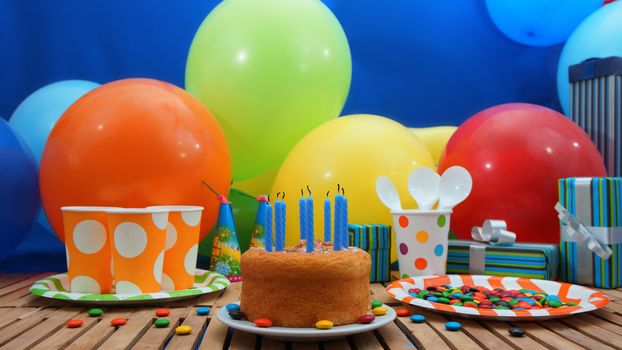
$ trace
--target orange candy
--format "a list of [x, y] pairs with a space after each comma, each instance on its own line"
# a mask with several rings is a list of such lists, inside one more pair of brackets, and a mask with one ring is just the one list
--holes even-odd
[[408, 316], [410, 315], [410, 311], [407, 309], [403, 308], [396, 311], [397, 316], [402, 317]]
[[127, 323], [127, 319], [125, 318], [116, 318], [111, 320], [111, 325], [116, 327], [117, 326], [122, 326], [126, 324]]
[[161, 317], [165, 317], [169, 315], [170, 314], [170, 310], [166, 309], [159, 309], [155, 311], [156, 316]]
[[71, 319], [73, 320], [69, 320], [66, 322], [66, 326], [69, 328], [77, 328], [82, 326], [84, 321], [76, 319]]
[[272, 321], [269, 319], [265, 318], [255, 319], [254, 323], [257, 327], [261, 327], [263, 328], [272, 326]]

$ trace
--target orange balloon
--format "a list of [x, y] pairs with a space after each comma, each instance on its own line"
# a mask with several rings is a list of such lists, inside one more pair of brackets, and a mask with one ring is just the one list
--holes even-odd
[[159, 205], [199, 205], [204, 207], [201, 225], [201, 238], [205, 237], [216, 222], [219, 204], [215, 195], [202, 185], [203, 179], [221, 193], [227, 193], [231, 182], [231, 163], [228, 146], [222, 130], [210, 112], [195, 98], [187, 92], [171, 84], [149, 79], [126, 79], [102, 85], [76, 101], [60, 118], [49, 136], [42, 156], [40, 168], [40, 190], [45, 211], [57, 236], [64, 241], [61, 207], [86, 205], [95, 206], [139, 207]]

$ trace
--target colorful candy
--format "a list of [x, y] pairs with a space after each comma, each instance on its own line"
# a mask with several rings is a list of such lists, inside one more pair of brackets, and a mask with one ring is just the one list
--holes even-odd
[[410, 311], [408, 310], [409, 309], [403, 308], [396, 311], [397, 316], [401, 317], [405, 317], [410, 315]]
[[357, 319], [357, 323], [364, 324], [368, 324], [374, 321], [375, 320], [375, 316], [371, 315], [362, 315]]
[[240, 310], [240, 306], [239, 304], [235, 304], [231, 303], [232, 304], [227, 304], [226, 307], [227, 311], [232, 312], [230, 311]]
[[211, 308], [209, 307], [199, 307], [201, 308], [197, 308], [196, 311], [197, 315], [198, 315], [202, 316], [207, 315], [211, 312]]
[[382, 306], [384, 304], [381, 301], [375, 300], [371, 302], [371, 308], [374, 309], [374, 308]]
[[122, 326], [126, 324], [127, 323], [127, 319], [125, 318], [119, 317], [121, 318], [116, 318], [111, 320], [111, 325], [116, 327], [118, 326]]
[[181, 325], [176, 328], [175, 331], [177, 335], [187, 335], [191, 333], [192, 331], [192, 327], [187, 325]]
[[170, 313], [171, 312], [167, 309], [159, 309], [155, 311], [156, 316], [161, 317], [167, 317]]
[[269, 319], [265, 318], [255, 319], [254, 324], [258, 327], [263, 327], [261, 328], [271, 327], [272, 325], [272, 321]]
[[73, 320], [69, 320], [66, 322], [66, 326], [69, 328], [77, 328], [82, 326], [83, 324], [83, 320], [75, 319], [71, 319]]
[[155, 327], [160, 328], [165, 328], [169, 326], [170, 322], [171, 321], [165, 318], [159, 318], [154, 321], [154, 323]]
[[233, 311], [229, 311], [229, 315], [232, 319], [237, 320], [241, 320], [246, 318], [246, 315], [242, 312], [239, 310], [231, 310]]
[[328, 320], [321, 320], [315, 323], [315, 327], [319, 329], [329, 329], [333, 327], [333, 322], [332, 322]]
[[455, 331], [459, 330], [462, 326], [459, 322], [450, 321], [445, 324], [445, 328], [450, 331]]
[[87, 311], [87, 312], [90, 317], [94, 317], [101, 316], [103, 314], [103, 310], [98, 308], [92, 308]]
[[372, 310], [373, 315], [377, 316], [381, 316], [386, 314], [388, 310], [384, 307], [377, 307], [373, 309]]
[[410, 316], [410, 320], [414, 323], [423, 323], [426, 319], [426, 317], [422, 315], [418, 314]]
[[524, 329], [523, 329], [519, 327], [511, 327], [508, 331], [511, 336], [514, 337], [522, 337], [525, 333]]
[[475, 287], [465, 285], [458, 287], [453, 287], [449, 285], [441, 286], [430, 286], [425, 289], [413, 288], [408, 290], [410, 296], [432, 302], [473, 308], [507, 310], [511, 309], [518, 310], [545, 309], [572, 306], [578, 305], [573, 302], [563, 303], [558, 296], [532, 290], [528, 289], [512, 290], [505, 290], [501, 288], [487, 289], [489, 288], [479, 286]]

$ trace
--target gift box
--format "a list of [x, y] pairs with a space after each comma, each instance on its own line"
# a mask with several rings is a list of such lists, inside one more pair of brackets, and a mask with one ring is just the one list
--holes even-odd
[[348, 231], [349, 246], [353, 246], [358, 247], [366, 251], [370, 254], [372, 262], [370, 278], [370, 282], [385, 282], [390, 281], [390, 263], [391, 247], [393, 240], [391, 226], [378, 224], [348, 224]]
[[561, 226], [561, 240], [560, 244], [561, 264], [561, 279], [568, 282], [604, 288], [616, 288], [622, 286], [622, 178], [568, 178], [559, 180], [559, 198], [560, 202], [556, 208], [560, 214]]
[[571, 120], [581, 127], [588, 134], [595, 144], [603, 157], [608, 171], [608, 176], [622, 176], [622, 111], [620, 107], [622, 103], [622, 57], [607, 57], [590, 59], [569, 67]]
[[559, 250], [556, 244], [515, 243], [511, 245], [493, 245], [479, 242], [463, 240], [450, 240], [448, 244], [447, 269], [447, 274], [478, 274], [521, 277], [553, 280], [557, 278], [559, 255]]

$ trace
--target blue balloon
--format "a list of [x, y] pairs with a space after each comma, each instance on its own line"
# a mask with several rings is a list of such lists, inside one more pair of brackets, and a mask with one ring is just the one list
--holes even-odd
[[7, 122], [0, 118], [0, 260], [11, 252], [23, 241], [29, 231], [39, 207], [38, 175], [35, 161], [30, 151], [25, 144], [11, 129]]
[[548, 46], [563, 42], [580, 23], [585, 18], [602, 6], [603, 0], [486, 0], [486, 5], [490, 16], [499, 30], [514, 41], [531, 46]]
[[557, 77], [557, 88], [560, 102], [566, 115], [570, 115], [570, 85], [568, 75], [568, 67], [590, 58], [602, 58], [612, 56], [622, 56], [622, 1], [615, 1], [604, 6], [584, 20], [571, 35], [567, 41], [561, 54], [558, 66]]
[[[81, 80], [66, 80], [53, 83], [45, 86], [35, 91], [29, 96], [17, 107], [9, 121], [9, 123], [16, 134], [18, 134], [27, 145], [33, 153], [38, 166], [40, 161], [46, 141], [52, 129], [65, 110], [86, 93], [99, 86], [99, 84], [93, 82]], [[36, 221], [49, 232], [53, 234], [53, 231], [42, 208], [41, 208], [37, 216]]]

